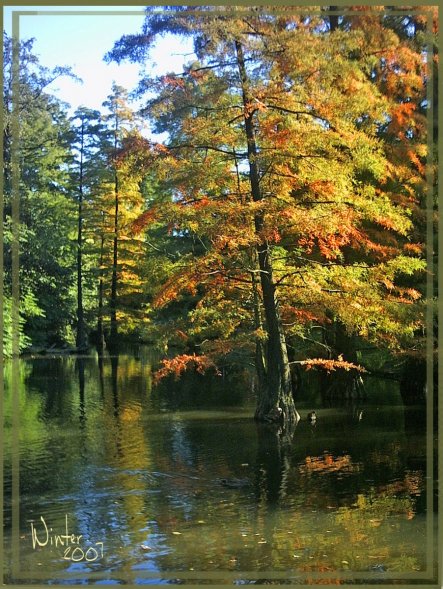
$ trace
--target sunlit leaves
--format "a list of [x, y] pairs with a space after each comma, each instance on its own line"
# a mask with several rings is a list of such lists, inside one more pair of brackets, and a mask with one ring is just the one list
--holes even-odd
[[[164, 227], [171, 239], [194, 244], [181, 261], [169, 265], [163, 281], [155, 290], [155, 306], [165, 311], [179, 301], [188, 301], [186, 333], [213, 349], [242, 342], [243, 334], [257, 334], [260, 327], [261, 289], [254, 293], [255, 247], [266, 244], [287, 334], [303, 339], [312, 327], [340, 320], [348, 332], [396, 349], [423, 326], [419, 291], [404, 281], [424, 271], [422, 244], [412, 237], [417, 189], [422, 189], [426, 153], [423, 115], [416, 101], [423, 91], [426, 69], [420, 55], [391, 28], [385, 25], [382, 11], [353, 7], [342, 23], [331, 33], [320, 16], [248, 10], [215, 17], [210, 9], [193, 7], [189, 15], [177, 10], [163, 15], [148, 13], [145, 29], [151, 35], [139, 41], [149, 45], [160, 31], [193, 35], [198, 59], [179, 72], [141, 83], [140, 89], [154, 87], [155, 95], [145, 106], [157, 131], [167, 131], [169, 136], [162, 153], [153, 151], [150, 163], [161, 186], [157, 198], [135, 222], [134, 228]], [[234, 41], [241, 43], [250, 87], [244, 105]], [[256, 148], [253, 156], [245, 134], [245, 116], [253, 121]], [[258, 168], [260, 197], [251, 193], [249, 172], [251, 163]], [[133, 42], [126, 44], [127, 55], [135, 57]], [[124, 45], [115, 48], [120, 59]]]
[[177, 378], [185, 371], [191, 368], [196, 370], [199, 373], [203, 373], [210, 368], [216, 368], [212, 360], [206, 356], [199, 356], [195, 354], [191, 355], [186, 354], [182, 354], [170, 359], [166, 359], [162, 360], [162, 367], [154, 374], [154, 380], [157, 381], [171, 374]]

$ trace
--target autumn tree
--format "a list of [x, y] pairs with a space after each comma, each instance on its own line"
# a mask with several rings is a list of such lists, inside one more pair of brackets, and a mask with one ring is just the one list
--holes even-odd
[[[413, 225], [410, 242], [405, 246], [422, 252], [427, 261], [427, 272], [417, 276], [409, 283], [423, 295], [416, 305], [416, 314], [426, 315], [426, 330], [417, 331], [413, 344], [403, 351], [400, 358], [402, 367], [401, 390], [405, 402], [414, 402], [426, 396], [427, 364], [434, 363], [434, 386], [436, 391], [437, 365], [437, 322], [435, 308], [437, 296], [437, 238], [438, 234], [437, 217], [437, 169], [438, 67], [438, 10], [436, 6], [401, 8], [395, 15], [385, 14], [380, 19], [385, 26], [395, 32], [398, 38], [398, 47], [377, 67], [375, 81], [381, 91], [391, 98], [393, 106], [389, 123], [382, 131], [387, 156], [395, 167], [395, 193], [408, 201]], [[434, 358], [428, 353], [432, 347]]]
[[[395, 286], [398, 275], [410, 276], [424, 267], [421, 259], [391, 246], [398, 236], [406, 240], [412, 224], [405, 201], [392, 198], [392, 179], [394, 172], [379, 137], [379, 128], [388, 122], [391, 102], [375, 85], [371, 76], [375, 61], [397, 44], [395, 33], [371, 37], [363, 29], [329, 30], [326, 19], [312, 10], [222, 9], [183, 7], [160, 12], [149, 8], [142, 36], [125, 36], [115, 45], [111, 58], [144, 61], [154, 40], [164, 32], [193, 37], [196, 58], [182, 72], [140, 82], [140, 93], [156, 91], [145, 107], [158, 132], [167, 131], [169, 138], [165, 146], [152, 146], [152, 161], [164, 190], [170, 193], [169, 203], [153, 204], [141, 219], [147, 225], [161, 221], [178, 238], [191, 235], [202, 247], [177, 261], [167, 281], [160, 287], [154, 304], [164, 307], [187, 293], [195, 297], [183, 337], [197, 336], [198, 351], [165, 362], [163, 373], [171, 369], [178, 373], [189, 363], [201, 371], [240, 347], [248, 349], [253, 342], [258, 385], [257, 420], [295, 422], [299, 417], [294, 405], [287, 342], [302, 342], [315, 326], [326, 326], [332, 317], [343, 324], [349, 332], [394, 346], [403, 338], [412, 337], [420, 322], [405, 304], [419, 296], [416, 290]], [[327, 361], [313, 358], [301, 362], [308, 366], [324, 364], [328, 369], [355, 367], [339, 358]]]
[[[335, 15], [329, 17], [331, 29], [358, 30], [367, 38], [377, 38], [384, 51], [373, 56], [369, 75], [379, 91], [386, 97], [389, 103], [386, 122], [378, 128], [378, 136], [382, 141], [385, 155], [390, 163], [392, 172], [387, 187], [392, 199], [410, 210], [412, 226], [407, 238], [391, 240], [391, 248], [413, 254], [427, 256], [428, 274], [419, 273], [403, 282], [403, 288], [412, 287], [422, 296], [409, 303], [424, 325], [425, 301], [431, 314], [432, 296], [429, 276], [436, 273], [435, 263], [432, 259], [432, 249], [436, 250], [435, 240], [429, 239], [429, 231], [434, 222], [430, 217], [433, 204], [428, 192], [433, 188], [428, 184], [431, 177], [435, 179], [436, 146], [435, 131], [432, 142], [428, 141], [429, 118], [434, 112], [434, 122], [437, 104], [436, 55], [437, 11], [430, 7], [400, 8], [393, 14], [381, 7], [354, 7], [339, 18]], [[417, 329], [414, 340], [398, 349], [406, 360], [404, 367], [411, 390], [423, 390], [423, 384], [418, 385], [418, 380], [425, 377], [420, 367], [426, 347], [423, 329]], [[434, 89], [430, 104], [429, 93], [431, 85]], [[434, 145], [433, 151], [428, 152], [428, 144]], [[434, 227], [434, 237], [438, 233]]]
[[120, 213], [119, 209], [121, 199], [119, 177], [117, 162], [118, 151], [121, 145], [121, 141], [127, 128], [133, 117], [131, 110], [127, 107], [127, 93], [125, 89], [113, 83], [112, 92], [102, 105], [108, 109], [109, 113], [105, 116], [108, 126], [110, 144], [108, 153], [109, 159], [109, 164], [112, 171], [113, 179], [113, 225], [112, 252], [112, 267], [110, 305], [110, 328], [109, 343], [112, 347], [117, 345], [118, 337], [117, 306], [118, 286], [118, 264], [120, 233], [119, 220], [120, 222]]
[[132, 223], [144, 211], [143, 178], [138, 171], [130, 166], [131, 156], [126, 144], [137, 140], [140, 136], [139, 123], [129, 105], [126, 89], [114, 84], [110, 95], [104, 105], [108, 112], [103, 115], [103, 121], [106, 127], [100, 150], [106, 161], [104, 170], [95, 188], [97, 196], [94, 208], [99, 212], [100, 218], [96, 217], [95, 241], [99, 240], [99, 333], [103, 331], [103, 319], [106, 308], [109, 312], [109, 329], [107, 343], [110, 348], [117, 348], [120, 328], [126, 335], [137, 330], [137, 319], [141, 321], [141, 317], [136, 314], [143, 303], [140, 299], [141, 287], [140, 275], [143, 269], [143, 236], [136, 236], [132, 230]]

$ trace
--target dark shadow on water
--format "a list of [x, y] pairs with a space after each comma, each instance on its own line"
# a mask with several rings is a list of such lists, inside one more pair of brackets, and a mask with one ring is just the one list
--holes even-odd
[[257, 438], [257, 456], [255, 470], [255, 495], [258, 503], [265, 502], [270, 505], [277, 505], [286, 493], [287, 479], [291, 466], [291, 451], [296, 425], [284, 431], [279, 426], [258, 423], [256, 424]]
[[253, 401], [253, 394], [251, 383], [250, 374], [243, 370], [233, 370], [221, 376], [209, 373], [203, 375], [192, 372], [184, 373], [179, 380], [169, 377], [162, 380], [152, 389], [151, 399], [154, 407], [161, 411], [174, 411], [196, 409], [202, 410], [225, 406], [243, 406], [249, 400]]
[[76, 359], [76, 365], [78, 376], [79, 398], [79, 417], [81, 430], [84, 431], [85, 427], [86, 418], [85, 401], [85, 365], [84, 360], [81, 356]]
[[98, 358], [97, 360], [98, 364], [99, 380], [99, 385], [100, 395], [102, 402], [104, 399], [104, 387], [105, 389], [104, 382], [104, 359], [102, 354], [98, 354]]
[[119, 400], [118, 381], [119, 355], [110, 355], [111, 369], [111, 384], [113, 400], [114, 412], [114, 416], [118, 418], [120, 406]]

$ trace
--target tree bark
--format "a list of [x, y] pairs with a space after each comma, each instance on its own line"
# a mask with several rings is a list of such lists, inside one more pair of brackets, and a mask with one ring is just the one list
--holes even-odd
[[[256, 233], [260, 239], [257, 249], [257, 256], [267, 337], [266, 346], [266, 360], [265, 367], [260, 360], [256, 366], [259, 383], [258, 392], [258, 400], [255, 418], [261, 421], [292, 423], [300, 419], [294, 405], [290, 370], [285, 337], [282, 325], [273, 273], [272, 261], [269, 243], [263, 236], [264, 219], [262, 213], [256, 213], [254, 220]], [[242, 44], [237, 40], [235, 44], [238, 68], [240, 77], [244, 112], [244, 120], [248, 157], [250, 186], [253, 201], [257, 202], [263, 199], [260, 185], [259, 170], [257, 161], [258, 151], [253, 119], [254, 113], [249, 80], [245, 64]]]
[[[330, 32], [334, 32], [338, 27], [339, 25], [338, 21], [339, 17], [338, 14], [329, 14], [329, 18]], [[332, 12], [337, 12], [339, 7], [337, 6], [330, 6], [329, 9]]]
[[[110, 346], [114, 349], [116, 348], [118, 341], [117, 307], [117, 276], [118, 262], [119, 218], [119, 186], [117, 169], [114, 166], [114, 196], [115, 200], [114, 209], [114, 225], [113, 248], [113, 256], [112, 273], [111, 286], [110, 309]], [[118, 117], [116, 113], [114, 152], [115, 156], [117, 153], [118, 129]]]
[[84, 146], [84, 122], [83, 118], [81, 123], [80, 154], [79, 184], [78, 199], [78, 221], [77, 244], [77, 322], [76, 345], [77, 349], [83, 349], [87, 347], [86, 334], [84, 319], [82, 273], [83, 233], [82, 235], [83, 223], [83, 168]]
[[98, 299], [98, 307], [97, 330], [97, 347], [99, 354], [103, 353], [105, 346], [105, 341], [103, 323], [103, 311], [104, 289], [103, 269], [104, 257], [104, 236], [102, 232], [101, 239], [100, 248], [99, 271]]

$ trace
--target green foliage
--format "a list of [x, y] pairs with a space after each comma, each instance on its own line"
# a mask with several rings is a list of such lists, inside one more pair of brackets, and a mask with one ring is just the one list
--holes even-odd
[[[41, 66], [32, 52], [32, 41], [26, 41], [19, 44], [19, 74], [17, 79], [19, 148], [16, 156], [20, 169], [19, 187], [20, 209], [19, 243], [20, 253], [20, 270], [19, 275], [22, 313], [23, 345], [30, 339], [40, 344], [62, 341], [67, 326], [72, 320], [73, 302], [71, 290], [74, 253], [70, 239], [72, 235], [74, 219], [70, 201], [67, 196], [68, 182], [68, 167], [71, 157], [68, 138], [69, 125], [61, 104], [49, 92], [49, 85], [61, 75], [71, 75], [68, 69], [59, 67], [51, 71]], [[5, 269], [4, 282], [6, 293], [11, 291], [11, 212], [12, 84], [12, 60], [13, 42], [6, 36], [4, 42], [4, 83], [3, 102], [4, 124], [4, 187]]]
[[18, 352], [25, 350], [31, 343], [31, 338], [24, 333], [24, 328], [26, 321], [30, 318], [42, 317], [44, 312], [37, 306], [35, 298], [31, 292], [26, 292], [21, 298], [19, 306], [18, 322], [13, 322], [13, 305], [11, 297], [4, 293], [2, 298], [3, 300], [3, 356], [8, 358], [13, 356], [15, 350], [13, 349], [15, 337], [18, 344]]

